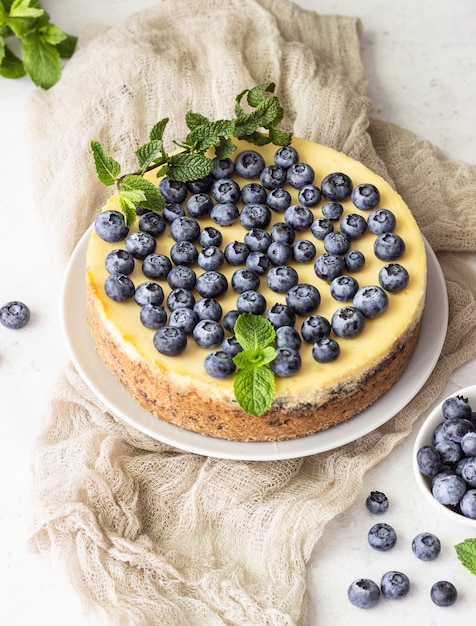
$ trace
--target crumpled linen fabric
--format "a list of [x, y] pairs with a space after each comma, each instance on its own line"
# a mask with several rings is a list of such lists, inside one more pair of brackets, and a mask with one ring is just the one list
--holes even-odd
[[62, 372], [47, 398], [33, 452], [31, 498], [28, 515], [30, 546], [44, 554], [71, 580], [92, 623], [119, 626], [306, 625], [306, 565], [327, 523], [353, 502], [366, 471], [388, 455], [410, 432], [416, 419], [437, 399], [453, 370], [476, 355], [476, 276], [454, 253], [476, 249], [476, 235], [471, 201], [476, 191], [476, 167], [448, 160], [433, 146], [398, 126], [371, 121], [372, 104], [367, 95], [367, 80], [359, 55], [360, 21], [355, 18], [316, 14], [285, 0], [165, 0], [109, 29], [93, 26], [84, 31], [59, 83], [47, 91], [34, 91], [28, 105], [28, 124], [33, 183], [40, 223], [47, 223], [54, 264], [62, 270], [75, 245], [111, 192], [96, 180], [89, 147], [91, 139], [100, 140], [128, 172], [135, 170], [134, 150], [148, 139], [148, 131], [160, 118], [171, 117], [166, 135], [174, 140], [185, 136], [184, 114], [190, 109], [213, 118], [231, 116], [237, 92], [272, 80], [286, 112], [282, 127], [298, 136], [329, 145], [361, 161], [392, 182], [411, 207], [429, 243], [438, 254], [449, 294], [449, 329], [441, 357], [424, 388], [403, 410], [381, 427], [354, 442], [331, 451], [292, 460], [255, 462], [218, 459], [185, 452], [153, 439], [114, 416], [89, 389], [71, 364]]

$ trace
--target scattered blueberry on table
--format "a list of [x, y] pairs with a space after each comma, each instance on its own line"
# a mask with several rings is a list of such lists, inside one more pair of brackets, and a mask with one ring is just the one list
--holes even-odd
[[21, 301], [9, 301], [0, 308], [0, 323], [6, 328], [14, 330], [22, 328], [29, 322], [31, 315], [29, 307]]

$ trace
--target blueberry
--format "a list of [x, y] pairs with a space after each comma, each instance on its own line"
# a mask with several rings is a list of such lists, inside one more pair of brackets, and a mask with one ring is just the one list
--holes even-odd
[[246, 259], [246, 266], [247, 268], [256, 272], [260, 275], [264, 274], [268, 269], [270, 264], [270, 260], [266, 253], [255, 251], [257, 252], [251, 252]]
[[380, 586], [381, 586], [381, 590], [384, 596], [390, 599], [400, 599], [406, 596], [410, 589], [410, 582], [407, 575], [398, 571], [389, 571], [382, 575]]
[[435, 445], [435, 449], [439, 452], [440, 458], [442, 464], [453, 464], [458, 462], [463, 456], [463, 451], [460, 444], [455, 441], [449, 439], [445, 438]]
[[260, 277], [258, 273], [252, 270], [245, 268], [240, 268], [236, 270], [232, 276], [231, 282], [233, 290], [238, 293], [242, 293], [248, 290], [258, 290], [260, 283]]
[[266, 313], [265, 317], [269, 320], [276, 330], [282, 327], [293, 327], [295, 323], [295, 313], [291, 307], [285, 304], [279, 303], [275, 303]]
[[276, 222], [271, 229], [271, 236], [273, 240], [277, 242], [281, 241], [289, 244], [293, 244], [295, 237], [295, 231], [293, 227], [288, 224], [284, 222]]
[[456, 472], [465, 482], [468, 487], [472, 488], [476, 488], [476, 456], [467, 456], [462, 459], [456, 466]]
[[105, 267], [109, 274], [113, 274], [117, 273], [129, 275], [134, 271], [135, 263], [133, 256], [126, 250], [122, 249], [115, 249], [108, 253], [105, 260]]
[[241, 265], [245, 264], [247, 258], [250, 253], [250, 251], [244, 242], [233, 241], [226, 246], [224, 251], [225, 259], [229, 264], [234, 266]]
[[360, 210], [369, 210], [374, 208], [380, 203], [380, 194], [378, 188], [372, 184], [364, 183], [355, 187], [352, 192], [351, 196], [353, 204]]
[[349, 601], [355, 606], [359, 608], [368, 609], [374, 607], [378, 602], [380, 595], [380, 590], [378, 585], [373, 580], [366, 578], [360, 578], [352, 582], [349, 587], [347, 593]]
[[337, 341], [330, 337], [325, 337], [320, 339], [313, 344], [312, 351], [312, 355], [315, 361], [322, 363], [329, 363], [335, 361], [339, 357], [340, 353], [340, 347]]
[[267, 283], [269, 288], [273, 291], [279, 293], [287, 293], [298, 281], [298, 275], [295, 269], [286, 265], [281, 266], [277, 266], [270, 269], [267, 275]]
[[357, 280], [350, 276], [345, 275], [341, 275], [332, 280], [330, 287], [330, 293], [335, 300], [342, 302], [351, 301], [359, 288]]
[[207, 270], [216, 270], [224, 263], [225, 259], [224, 252], [219, 248], [215, 246], [207, 246], [200, 251], [198, 255], [198, 264], [202, 269]]
[[293, 249], [288, 243], [280, 241], [281, 242], [271, 242], [267, 250], [267, 255], [270, 261], [274, 266], [285, 265], [293, 258]]
[[183, 288], [184, 289], [191, 290], [195, 287], [196, 281], [196, 275], [194, 270], [188, 266], [178, 265], [170, 270], [167, 276], [167, 281], [171, 289]]
[[335, 202], [341, 202], [351, 195], [353, 186], [352, 181], [348, 175], [340, 172], [336, 172], [327, 175], [323, 180], [321, 184], [321, 191], [323, 196], [328, 200]]
[[237, 310], [229, 310], [224, 316], [222, 322], [223, 327], [230, 332], [234, 332], [234, 328], [236, 321], [240, 314]]
[[476, 488], [468, 489], [461, 499], [459, 504], [461, 512], [464, 516], [472, 519], [476, 519]]
[[193, 309], [198, 315], [199, 320], [206, 319], [211, 319], [217, 321], [221, 319], [223, 311], [221, 306], [219, 302], [212, 298], [204, 298], [199, 300], [194, 304]]
[[209, 270], [197, 277], [196, 288], [202, 298], [216, 298], [226, 293], [228, 286], [228, 282], [225, 275], [215, 270]]
[[235, 336], [231, 336], [224, 339], [221, 345], [221, 350], [232, 357], [239, 353], [243, 351], [241, 346]]
[[224, 379], [229, 377], [234, 374], [236, 367], [233, 361], [233, 357], [222, 350], [218, 350], [208, 354], [205, 358], [204, 365], [205, 370], [211, 377], [219, 379]]
[[100, 213], [95, 220], [95, 230], [98, 236], [103, 240], [111, 243], [121, 241], [128, 235], [129, 231], [125, 224], [124, 214], [118, 211], [112, 210], [107, 210]]
[[288, 325], [284, 325], [276, 328], [276, 348], [289, 348], [297, 351], [300, 349], [302, 342], [301, 337], [299, 333], [293, 326]]
[[407, 270], [402, 265], [395, 263], [390, 263], [381, 268], [378, 275], [379, 283], [382, 288], [391, 293], [399, 292], [406, 287], [409, 281], [409, 275]]
[[173, 262], [177, 265], [191, 266], [197, 262], [198, 258], [198, 250], [192, 242], [188, 241], [179, 241], [174, 244], [170, 250], [170, 256]]
[[298, 240], [293, 244], [292, 248], [292, 252], [294, 260], [298, 263], [309, 263], [315, 259], [316, 253], [316, 247], [311, 241], [307, 240]]
[[187, 334], [193, 333], [192, 332], [199, 322], [198, 315], [194, 312], [192, 308], [186, 307], [176, 308], [171, 311], [169, 318], [169, 326], [174, 328], [178, 328], [182, 330]]
[[137, 231], [129, 234], [125, 240], [125, 246], [127, 251], [136, 259], [143, 260], [150, 254], [154, 253], [156, 248], [156, 241], [154, 237], [148, 233]]
[[262, 185], [265, 189], [270, 190], [276, 189], [282, 187], [286, 181], [286, 170], [276, 165], [271, 165], [264, 167], [260, 173], [260, 181]]
[[227, 202], [223, 203], [217, 203], [212, 209], [210, 215], [211, 219], [216, 223], [221, 226], [230, 226], [239, 219], [239, 210], [235, 203], [231, 202]]
[[440, 455], [434, 446], [424, 445], [418, 450], [416, 459], [418, 467], [421, 473], [426, 476], [433, 476], [438, 473], [441, 463]]
[[405, 251], [405, 244], [402, 238], [395, 233], [385, 233], [378, 236], [374, 243], [374, 253], [377, 258], [382, 261], [394, 261], [401, 257]]
[[300, 188], [298, 195], [298, 200], [302, 205], [310, 207], [311, 206], [315, 206], [321, 201], [322, 195], [320, 189], [315, 185], [311, 184], [307, 184]]
[[185, 241], [190, 242], [194, 242], [198, 240], [200, 233], [200, 227], [197, 221], [194, 218], [185, 216], [176, 218], [170, 225], [170, 236], [177, 242]]
[[235, 159], [235, 170], [237, 174], [246, 179], [258, 178], [261, 171], [265, 166], [265, 162], [261, 154], [254, 150], [245, 150], [237, 155]]
[[460, 395], [456, 395], [445, 399], [442, 405], [442, 414], [445, 419], [454, 418], [464, 418], [468, 419], [471, 418], [472, 411], [471, 406], [467, 398]]
[[342, 216], [344, 209], [343, 204], [336, 202], [327, 202], [323, 204], [321, 211], [324, 217], [328, 219], [333, 221], [337, 220]]
[[441, 543], [437, 536], [429, 532], [423, 532], [418, 534], [413, 538], [411, 547], [414, 555], [419, 559], [423, 561], [431, 561], [437, 558], [441, 550]]
[[271, 361], [269, 365], [272, 371], [279, 377], [289, 377], [295, 375], [300, 369], [302, 364], [300, 355], [298, 351], [288, 348], [277, 348], [275, 358]]
[[353, 338], [359, 335], [363, 331], [365, 324], [365, 318], [359, 310], [351, 306], [347, 306], [336, 310], [332, 316], [331, 324], [332, 329], [337, 336], [344, 338]]
[[266, 228], [269, 224], [271, 220], [271, 211], [267, 205], [260, 203], [249, 203], [244, 205], [239, 218], [242, 226], [247, 230], [254, 228]]
[[213, 183], [216, 179], [212, 173], [202, 178], [186, 182], [186, 186], [188, 190], [192, 194], [196, 194], [207, 193], [211, 190]]
[[376, 524], [371, 527], [368, 533], [368, 541], [370, 546], [374, 549], [380, 551], [387, 551], [393, 548], [397, 541], [397, 535], [393, 527], [386, 523], [382, 522]]
[[267, 305], [265, 297], [257, 291], [253, 290], [247, 290], [238, 295], [236, 303], [237, 310], [241, 313], [252, 313], [256, 315], [260, 315], [264, 313]]
[[387, 497], [383, 492], [377, 491], [371, 491], [365, 502], [367, 510], [373, 514], [382, 514], [388, 510], [389, 505], [389, 501]]
[[454, 441], [460, 443], [463, 437], [466, 433], [475, 431], [475, 427], [470, 420], [463, 418], [449, 418], [444, 421], [443, 426], [443, 433], [445, 437]]
[[167, 203], [175, 203], [180, 204], [186, 199], [188, 191], [185, 182], [171, 180], [168, 176], [164, 176], [161, 180], [159, 184], [159, 190], [164, 197]]
[[297, 315], [308, 315], [317, 310], [321, 301], [320, 291], [313, 285], [308, 283], [298, 283], [289, 289], [286, 295], [286, 303]]
[[364, 317], [372, 319], [378, 317], [384, 313], [388, 307], [388, 297], [385, 291], [379, 286], [370, 285], [360, 288], [356, 293], [353, 299], [353, 306], [359, 310], [364, 316]]
[[0, 309], [0, 323], [6, 328], [14, 330], [22, 328], [29, 322], [31, 315], [29, 307], [21, 301], [11, 301], [4, 304]]
[[287, 208], [284, 214], [284, 221], [297, 231], [302, 231], [310, 228], [314, 220], [314, 216], [312, 212], [308, 207], [299, 204], [294, 204]]
[[276, 212], [283, 212], [291, 205], [292, 198], [289, 192], [285, 189], [281, 188], [277, 188], [269, 192], [266, 199], [266, 203], [269, 207], [271, 209]]
[[290, 186], [294, 188], [299, 189], [304, 186], [313, 183], [314, 179], [315, 173], [312, 167], [306, 163], [298, 162], [291, 165], [287, 170], [287, 180]]
[[241, 191], [237, 182], [231, 179], [218, 179], [212, 184], [211, 193], [217, 203], [237, 203], [241, 196]]
[[466, 491], [466, 483], [462, 478], [454, 474], [455, 475], [444, 475], [434, 480], [432, 487], [432, 493], [436, 500], [442, 504], [456, 506], [461, 499]]
[[373, 234], [380, 235], [393, 231], [396, 225], [396, 219], [393, 213], [387, 209], [376, 209], [370, 213], [367, 219], [367, 224], [368, 228]]
[[147, 281], [138, 285], [135, 291], [134, 298], [137, 304], [141, 306], [146, 304], [150, 304], [161, 305], [164, 300], [164, 293], [162, 287], [158, 284], [154, 282]]
[[250, 251], [251, 252], [266, 252], [272, 241], [271, 235], [266, 231], [262, 228], [253, 227], [245, 234], [244, 241], [245, 244]]
[[193, 336], [196, 343], [199, 347], [206, 348], [212, 348], [219, 347], [223, 341], [224, 337], [224, 331], [222, 326], [215, 320], [202, 320], [198, 322], [193, 330]]
[[223, 239], [222, 233], [218, 230], [212, 226], [208, 226], [203, 229], [200, 234], [199, 239], [199, 243], [202, 247], [213, 246], [220, 247], [222, 243]]
[[306, 318], [303, 322], [301, 328], [301, 337], [307, 342], [313, 344], [320, 340], [329, 336], [331, 331], [331, 326], [329, 322], [325, 317], [318, 315], [313, 315]]
[[430, 592], [430, 596], [433, 603], [440, 607], [446, 607], [450, 606], [454, 604], [457, 598], [457, 591], [455, 587], [451, 582], [447, 581], [438, 581], [432, 585]]
[[365, 219], [360, 215], [356, 214], [346, 214], [340, 222], [340, 230], [351, 238], [354, 239], [361, 237], [365, 233], [367, 229], [367, 223]]
[[326, 251], [330, 254], [339, 255], [344, 255], [350, 248], [351, 244], [351, 240], [349, 236], [343, 232], [335, 231], [325, 236], [324, 241], [324, 247]]
[[241, 190], [241, 198], [244, 203], [265, 203], [267, 198], [268, 192], [266, 188], [262, 185], [257, 183], [247, 183]]
[[276, 150], [274, 156], [274, 160], [275, 164], [281, 167], [286, 169], [295, 164], [299, 161], [299, 154], [297, 150], [292, 146], [282, 146]]
[[220, 159], [217, 157], [213, 158], [214, 168], [212, 172], [212, 176], [216, 179], [227, 178], [231, 178], [234, 172], [234, 165], [233, 161], [229, 158]]
[[345, 266], [343, 258], [339, 255], [333, 254], [327, 252], [318, 256], [314, 263], [314, 271], [318, 277], [331, 283], [333, 279], [342, 274]]
[[360, 271], [358, 270], [362, 269], [365, 263], [365, 257], [361, 251], [355, 250], [350, 249], [344, 256], [344, 261], [345, 267], [348, 271], [353, 272]]
[[166, 221], [163, 215], [152, 211], [149, 211], [144, 214], [140, 218], [138, 226], [141, 231], [148, 233], [154, 237], [158, 236], [164, 232], [166, 228]]
[[177, 287], [170, 292], [167, 297], [167, 305], [170, 311], [181, 308], [188, 308], [192, 309], [195, 303], [195, 297], [192, 291], [189, 290], [182, 287]]
[[167, 223], [172, 223], [177, 217], [181, 217], [185, 216], [185, 211], [183, 207], [180, 203], [172, 202], [173, 203], [168, 203], [165, 207], [163, 211], [163, 216]]
[[[135, 291], [134, 283], [132, 281], [128, 276], [121, 274], [110, 274], [106, 279], [104, 287], [107, 295], [113, 300], [119, 302], [124, 302], [133, 298]], [[3, 318], [3, 312], [2, 314], [2, 320]]]
[[211, 211], [213, 207], [213, 203], [212, 199], [208, 194], [204, 193], [198, 193], [191, 195], [187, 202], [187, 208], [189, 215], [193, 218], [199, 218], [204, 217], [210, 215]]
[[463, 453], [468, 456], [476, 456], [476, 432], [472, 431], [465, 434], [461, 440], [461, 443], [460, 443]]
[[169, 356], [176, 356], [185, 350], [187, 343], [187, 335], [182, 329], [168, 326], [163, 326], [158, 329], [154, 335], [153, 342], [155, 348], [162, 354]]
[[328, 218], [316, 218], [313, 222], [311, 226], [311, 231], [315, 238], [319, 240], [324, 240], [325, 236], [333, 231], [333, 226], [331, 220]]
[[140, 320], [143, 325], [147, 328], [152, 329], [157, 329], [163, 326], [167, 323], [167, 314], [165, 309], [162, 305], [150, 304], [146, 304], [140, 308]]

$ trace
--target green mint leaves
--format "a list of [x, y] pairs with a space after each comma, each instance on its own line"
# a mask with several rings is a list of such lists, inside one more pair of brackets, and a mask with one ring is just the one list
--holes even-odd
[[460, 561], [472, 574], [476, 575], [476, 538], [468, 538], [462, 542], [455, 545], [457, 556]]
[[275, 394], [275, 375], [268, 365], [276, 356], [275, 348], [270, 345], [275, 341], [276, 334], [273, 326], [266, 318], [250, 313], [240, 314], [235, 324], [234, 330], [235, 336], [243, 350], [234, 357], [234, 361], [238, 369], [234, 377], [234, 392], [236, 400], [243, 410], [252, 415], [258, 417], [271, 407]]
[[[215, 156], [219, 159], [229, 158], [236, 150], [233, 138], [247, 141], [255, 145], [263, 145], [270, 143], [279, 146], [290, 145], [292, 134], [281, 131], [277, 127], [283, 118], [283, 110], [276, 96], [266, 95], [274, 92], [275, 83], [267, 83], [243, 91], [236, 97], [235, 106], [236, 119], [211, 121], [199, 113], [187, 112], [185, 119], [189, 132], [183, 142], [174, 142], [182, 150], [170, 155], [164, 149], [163, 137], [169, 118], [165, 118], [157, 123], [150, 132], [148, 142], [134, 151], [138, 161], [138, 172], [124, 176], [120, 175], [121, 165], [111, 157], [99, 141], [91, 141], [91, 148], [98, 178], [106, 186], [116, 184], [119, 192], [120, 209], [124, 212], [127, 226], [132, 227], [135, 218], [134, 207], [138, 206], [155, 211], [162, 211], [165, 205], [165, 199], [155, 186], [144, 178], [144, 174], [153, 168], [157, 168], [157, 177], [167, 176], [173, 180], [183, 182], [199, 180], [209, 175], [214, 169], [214, 160], [205, 154], [210, 149], [214, 149]], [[241, 104], [244, 97], [251, 111], [245, 111]], [[21, 0], [27, 3], [36, 0]]]
[[[66, 34], [58, 27], [50, 23], [50, 17], [37, 0], [0, 0], [0, 76], [13, 79], [28, 75], [37, 86], [47, 89], [53, 86], [60, 78], [62, 67], [62, 59], [70, 58], [74, 51], [77, 38]], [[21, 58], [16, 55], [8, 44], [10, 39], [18, 38], [21, 44]]]

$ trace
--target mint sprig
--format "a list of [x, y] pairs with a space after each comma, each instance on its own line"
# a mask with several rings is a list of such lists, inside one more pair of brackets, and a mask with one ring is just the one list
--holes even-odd
[[[235, 99], [235, 119], [212, 121], [200, 113], [188, 112], [184, 118], [189, 131], [183, 142], [173, 141], [182, 150], [169, 154], [165, 151], [163, 138], [169, 118], [165, 118], [155, 124], [150, 132], [148, 142], [138, 148], [135, 152], [138, 162], [138, 171], [132, 174], [121, 176], [121, 166], [107, 151], [99, 141], [91, 141], [91, 148], [98, 178], [106, 186], [116, 184], [119, 194], [119, 205], [125, 216], [126, 225], [130, 228], [133, 224], [135, 217], [133, 209], [135, 201], [137, 206], [154, 211], [161, 211], [166, 203], [162, 195], [152, 183], [142, 185], [139, 181], [150, 170], [156, 168], [157, 177], [167, 176], [172, 180], [183, 182], [199, 180], [209, 175], [214, 169], [213, 157], [207, 156], [208, 149], [213, 149], [215, 157], [222, 159], [230, 157], [237, 149], [233, 139], [244, 140], [255, 145], [263, 145], [270, 143], [279, 146], [285, 146], [291, 143], [292, 135], [277, 128], [283, 117], [283, 110], [277, 97], [267, 94], [274, 93], [275, 83], [269, 82], [241, 92]], [[242, 105], [244, 97], [251, 110], [245, 110]]]
[[[28, 75], [37, 86], [47, 89], [53, 86], [60, 78], [62, 69], [62, 59], [71, 58], [78, 38], [65, 33], [58, 27], [50, 22], [50, 16], [41, 6], [38, 0], [0, 0], [0, 75], [6, 78], [13, 79]], [[8, 44], [16, 38], [21, 43], [21, 57], [17, 56]]]
[[245, 412], [256, 417], [260, 416], [270, 408], [275, 396], [275, 373], [270, 369], [269, 364], [276, 356], [276, 349], [269, 344], [274, 343], [276, 336], [275, 328], [266, 318], [250, 313], [244, 313], [238, 317], [234, 327], [235, 337], [243, 350], [232, 359], [238, 368], [234, 377], [234, 394], [238, 403]]
[[476, 575], [476, 538], [468, 538], [462, 542], [455, 545], [457, 556], [460, 561], [472, 574]]

